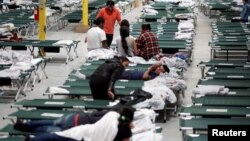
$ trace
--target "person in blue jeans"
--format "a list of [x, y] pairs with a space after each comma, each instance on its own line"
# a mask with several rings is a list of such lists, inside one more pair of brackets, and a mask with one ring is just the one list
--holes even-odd
[[243, 4], [242, 11], [240, 17], [241, 15], [241, 20], [244, 22], [248, 22], [248, 18], [249, 8], [248, 1], [246, 0], [242, 0]]
[[14, 129], [15, 129], [26, 132], [48, 133], [65, 130], [79, 125], [89, 124], [93, 124], [94, 123], [103, 117], [108, 111], [95, 111], [97, 112], [87, 113], [72, 113], [55, 120], [32, 120], [25, 123], [18, 122], [14, 125]]
[[83, 140], [90, 141], [129, 141], [132, 134], [131, 128], [133, 128], [134, 127], [132, 123], [134, 116], [135, 109], [130, 106], [123, 106], [125, 107], [121, 107], [118, 111], [110, 111], [107, 113], [99, 120], [95, 123], [76, 126], [66, 130], [52, 133], [41, 134], [34, 137], [26, 136], [25, 141], [85, 141]]

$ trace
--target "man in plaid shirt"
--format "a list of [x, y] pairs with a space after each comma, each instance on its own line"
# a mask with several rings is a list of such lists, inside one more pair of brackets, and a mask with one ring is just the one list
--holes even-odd
[[136, 41], [137, 45], [138, 50], [139, 48], [138, 56], [140, 56], [147, 60], [148, 60], [154, 56], [155, 55], [159, 53], [158, 39], [154, 33], [150, 32], [151, 28], [150, 24], [142, 24], [141, 29], [141, 34]]

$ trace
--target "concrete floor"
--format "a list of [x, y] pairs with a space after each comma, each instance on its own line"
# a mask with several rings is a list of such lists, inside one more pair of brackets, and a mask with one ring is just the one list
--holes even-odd
[[[68, 39], [81, 40], [78, 49], [79, 58], [75, 59], [74, 61], [67, 64], [61, 63], [49, 63], [47, 66], [46, 71], [50, 79], [44, 79], [39, 83], [35, 85], [35, 90], [28, 92], [27, 99], [38, 98], [44, 98], [43, 93], [49, 86], [55, 86], [62, 85], [65, 80], [70, 72], [74, 69], [78, 68], [85, 60], [84, 56], [86, 55], [86, 43], [84, 43], [85, 34], [81, 33], [74, 33], [73, 30], [74, 24], [69, 24], [67, 27], [57, 32], [55, 31], [48, 31], [47, 39]], [[199, 78], [201, 77], [200, 69], [196, 66], [200, 61], [209, 60], [210, 48], [208, 45], [209, 40], [211, 40], [211, 27], [210, 29], [211, 20], [202, 14], [199, 14], [197, 20], [196, 35], [194, 39], [193, 61], [188, 70], [184, 75], [186, 81], [188, 86], [185, 97], [182, 104], [191, 104], [191, 99], [192, 91], [197, 83]], [[179, 118], [173, 115], [165, 124], [161, 123], [156, 123], [163, 128], [164, 141], [182, 141], [181, 133], [179, 130]], [[17, 109], [10, 108], [11, 103], [0, 103], [0, 128], [1, 128], [11, 121], [7, 120], [2, 120], [3, 116], [7, 115], [11, 113]], [[128, 19], [130, 22], [135, 21], [137, 16], [138, 18], [141, 13], [141, 7], [133, 9], [131, 12], [122, 16], [123, 19]], [[58, 57], [62, 57], [62, 54], [66, 54], [64, 52], [59, 55], [55, 54], [48, 54], [48, 56]], [[118, 36], [118, 25], [116, 28], [114, 37]]]

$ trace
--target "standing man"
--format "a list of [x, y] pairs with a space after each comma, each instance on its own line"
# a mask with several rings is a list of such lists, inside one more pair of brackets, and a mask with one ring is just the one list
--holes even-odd
[[121, 19], [121, 15], [119, 11], [114, 6], [114, 1], [110, 0], [108, 0], [106, 3], [106, 7], [101, 9], [98, 14], [97, 17], [97, 18], [102, 17], [105, 21], [104, 26], [104, 30], [106, 34], [107, 42], [108, 46], [110, 47], [111, 44], [113, 39], [113, 35], [115, 23], [117, 20], [120, 26]]
[[249, 9], [248, 1], [246, 0], [242, 0], [243, 4], [242, 11], [240, 17], [241, 15], [241, 21], [246, 22], [248, 22], [248, 17], [249, 13], [248, 15]]
[[105, 32], [103, 31], [103, 27], [105, 22], [103, 18], [101, 17], [100, 17], [95, 20], [94, 19], [94, 24], [92, 28], [88, 30], [87, 35], [86, 39], [85, 37], [85, 42], [87, 42], [88, 51], [89, 50], [91, 50], [101, 48], [108, 48], [106, 38]]
[[156, 34], [150, 32], [151, 28], [150, 24], [145, 24], [144, 22], [141, 27], [141, 34], [136, 41], [137, 45], [138, 52], [139, 52], [138, 56], [140, 56], [144, 58], [145, 60], [149, 60], [151, 58], [155, 55], [156, 55], [160, 52], [158, 44], [158, 40]]

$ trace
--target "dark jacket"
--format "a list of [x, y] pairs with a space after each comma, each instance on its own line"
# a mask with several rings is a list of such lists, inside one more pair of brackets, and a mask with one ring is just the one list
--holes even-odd
[[107, 80], [109, 84], [109, 88], [113, 87], [114, 84], [116, 80], [120, 78], [122, 74], [125, 69], [123, 65], [121, 63], [119, 59], [115, 58], [114, 59], [106, 60], [104, 64], [100, 65], [94, 72], [92, 75], [93, 76], [99, 76], [103, 77]]

